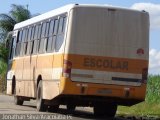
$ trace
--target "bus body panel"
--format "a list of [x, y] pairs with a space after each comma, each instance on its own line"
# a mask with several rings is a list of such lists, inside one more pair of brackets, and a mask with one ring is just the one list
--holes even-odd
[[[129, 98], [142, 101], [145, 99], [146, 85], [146, 78], [143, 78], [144, 74], [142, 73], [147, 70], [148, 71], [149, 45], [149, 22], [148, 13], [144, 12], [130, 11], [120, 9], [94, 8], [80, 7], [76, 7], [70, 11], [71, 16], [70, 18], [70, 22], [72, 25], [68, 28], [70, 32], [68, 37], [66, 41], [65, 54], [65, 60], [69, 61], [72, 65], [71, 71], [71, 75], [69, 80], [61, 80], [61, 90], [63, 94], [76, 95], [85, 95], [106, 96], [122, 98], [127, 99]], [[129, 92], [129, 96], [125, 95]]]
[[[89, 70], [88, 73], [94, 77], [96, 83], [105, 83], [105, 79], [112, 80], [113, 76], [118, 82], [119, 77], [123, 82], [123, 78], [126, 83], [128, 82], [127, 79], [132, 79], [136, 81], [138, 87], [141, 83], [143, 69], [148, 69], [149, 48], [148, 43], [149, 45], [148, 38], [148, 25], [149, 23], [148, 18], [148, 14], [146, 13], [131, 11], [121, 10], [117, 9], [110, 11], [107, 9], [78, 7], [72, 10], [73, 18], [71, 32], [72, 33], [66, 45], [66, 53], [64, 54], [69, 54], [67, 59], [73, 63], [73, 70], [72, 72], [73, 76], [78, 73], [83, 75], [86, 71], [83, 72], [82, 69]], [[71, 77], [72, 81], [79, 81], [78, 79], [82, 77]], [[96, 71], [104, 71], [108, 72], [108, 74], [101, 72]], [[138, 53], [141, 49], [143, 53]], [[80, 81], [85, 82], [85, 79]], [[79, 72], [80, 69], [82, 73]], [[123, 74], [128, 73], [130, 74]]]

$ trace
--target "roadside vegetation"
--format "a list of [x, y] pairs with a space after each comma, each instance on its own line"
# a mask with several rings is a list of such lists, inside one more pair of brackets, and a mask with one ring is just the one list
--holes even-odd
[[6, 87], [6, 78], [5, 80], [6, 76], [7, 66], [7, 62], [9, 50], [9, 45], [8, 43], [10, 42], [8, 38], [7, 37], [8, 33], [13, 30], [15, 24], [23, 21], [28, 19], [32, 17], [32, 16], [29, 10], [25, 6], [12, 4], [11, 7], [11, 9], [8, 14], [4, 13], [0, 13], [0, 92], [1, 92], [5, 91]]
[[156, 117], [154, 116], [160, 117], [160, 76], [158, 75], [149, 75], [148, 79], [147, 90], [146, 98], [145, 102], [140, 103], [131, 107], [124, 107], [122, 106], [118, 107], [118, 115], [127, 115], [132, 116], [136, 115], [141, 116], [152, 116]]

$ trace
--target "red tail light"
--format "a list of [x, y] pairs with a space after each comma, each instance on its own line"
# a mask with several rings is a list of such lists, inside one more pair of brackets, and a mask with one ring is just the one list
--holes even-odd
[[142, 83], [147, 83], [148, 73], [148, 68], [144, 68], [142, 71]]
[[70, 78], [71, 77], [71, 73], [72, 63], [70, 61], [66, 60], [64, 60], [63, 71], [63, 77]]

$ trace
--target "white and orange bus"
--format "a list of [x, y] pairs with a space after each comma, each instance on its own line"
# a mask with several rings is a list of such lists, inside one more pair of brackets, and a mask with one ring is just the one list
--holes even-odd
[[37, 111], [44, 111], [49, 110], [56, 111], [59, 107], [59, 105], [67, 105], [67, 110], [74, 110], [76, 106], [89, 106], [94, 108], [94, 115], [101, 115], [114, 116], [118, 105], [130, 106], [145, 100], [148, 67], [149, 49], [149, 16], [147, 12], [109, 6], [85, 5], [71, 4], [32, 18], [23, 22], [16, 24], [14, 28], [11, 42], [11, 46], [9, 58], [7, 78], [7, 94], [14, 94], [15, 104], [22, 105], [24, 100], [37, 99]]

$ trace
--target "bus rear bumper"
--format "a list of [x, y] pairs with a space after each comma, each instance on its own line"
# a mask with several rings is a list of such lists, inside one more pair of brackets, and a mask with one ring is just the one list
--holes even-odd
[[134, 105], [143, 101], [143, 100], [132, 99], [128, 99], [116, 97], [101, 96], [87, 95], [68, 95], [66, 94], [64, 95], [64, 94], [57, 97], [59, 102], [59, 104], [67, 105], [69, 103], [75, 104], [77, 106], [88, 106], [93, 107], [94, 105], [103, 103], [104, 104], [114, 104], [126, 106], [130, 106]]
[[117, 85], [99, 84], [91, 83], [77, 82], [73, 82], [69, 79], [65, 80], [61, 80], [60, 85], [60, 94], [63, 96], [79, 96], [82, 98], [102, 99], [105, 101], [113, 101], [120, 105], [126, 105], [128, 106], [136, 104], [145, 100], [146, 88], [146, 84], [142, 84], [141, 86], [134, 87], [136, 86], [129, 86]]

